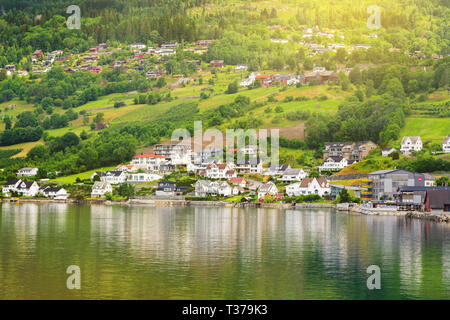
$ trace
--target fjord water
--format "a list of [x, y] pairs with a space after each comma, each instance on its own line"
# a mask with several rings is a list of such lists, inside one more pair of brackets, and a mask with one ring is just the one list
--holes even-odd
[[[289, 210], [188, 207], [184, 208], [156, 208], [144, 206], [122, 206], [47, 204], [6, 204], [1, 204], [0, 223], [0, 299], [418, 299], [450, 299], [450, 226], [399, 217], [372, 217], [346, 214], [328, 210]], [[66, 286], [67, 277], [66, 270], [70, 265], [78, 265], [81, 271], [81, 290], [69, 290]], [[378, 265], [381, 270], [381, 290], [368, 290], [366, 268], [371, 265]]]

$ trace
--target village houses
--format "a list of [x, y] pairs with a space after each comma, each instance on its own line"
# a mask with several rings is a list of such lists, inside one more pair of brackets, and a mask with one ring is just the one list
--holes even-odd
[[228, 179], [237, 176], [236, 172], [231, 164], [227, 164], [211, 163], [206, 167], [205, 174], [206, 177], [212, 179]]
[[401, 142], [401, 147], [400, 152], [401, 150], [402, 154], [408, 155], [413, 151], [418, 151], [422, 150], [423, 145], [420, 136], [404, 136]]

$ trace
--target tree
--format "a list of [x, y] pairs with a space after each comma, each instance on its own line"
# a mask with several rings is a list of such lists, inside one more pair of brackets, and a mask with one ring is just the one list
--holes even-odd
[[238, 92], [238, 85], [237, 81], [235, 81], [231, 83], [228, 86], [228, 88], [226, 92], [228, 94], [234, 94]]
[[135, 194], [135, 189], [133, 185], [125, 183], [126, 184], [121, 184], [117, 190], [116, 189], [117, 194], [128, 199], [134, 196]]
[[340, 193], [339, 192], [338, 202], [341, 203], [350, 203], [352, 201], [352, 197], [351, 196], [348, 192], [346, 188], [342, 189]]

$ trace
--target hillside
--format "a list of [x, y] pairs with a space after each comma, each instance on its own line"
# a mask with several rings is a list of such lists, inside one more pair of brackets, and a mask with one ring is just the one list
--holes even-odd
[[[0, 18], [1, 35], [0, 64], [0, 90], [3, 101], [0, 105], [1, 150], [19, 150], [7, 164], [8, 173], [23, 165], [40, 166], [66, 175], [121, 163], [137, 151], [168, 139], [172, 130], [178, 127], [192, 128], [193, 120], [203, 121], [203, 129], [214, 128], [224, 131], [228, 128], [278, 128], [285, 139], [281, 152], [282, 158], [293, 166], [314, 166], [320, 164], [322, 148], [327, 141], [372, 140], [382, 147], [390, 146], [398, 148], [403, 135], [420, 135], [430, 155], [449, 133], [450, 122], [448, 89], [449, 39], [443, 31], [449, 25], [445, 18], [449, 10], [444, 2], [423, 1], [377, 2], [381, 9], [381, 29], [368, 29], [366, 8], [371, 1], [359, 1], [359, 7], [352, 1], [189, 1], [173, 0], [155, 10], [160, 1], [111, 1], [108, 7], [101, 1], [78, 1], [84, 14], [81, 30], [68, 30], [65, 26], [64, 2], [43, 1], [56, 4], [39, 21], [31, 22], [39, 6], [23, 0], [14, 7], [6, 6], [7, 13]], [[95, 149], [102, 144], [107, 150], [118, 135], [129, 142], [126, 149], [102, 160]], [[253, 72], [258, 72], [260, 79], [270, 79], [270, 84], [258, 79], [248, 86], [238, 85]], [[223, 66], [210, 66], [212, 60], [223, 60]], [[51, 160], [42, 157], [43, 151], [52, 154]], [[289, 79], [290, 85], [278, 79]]]

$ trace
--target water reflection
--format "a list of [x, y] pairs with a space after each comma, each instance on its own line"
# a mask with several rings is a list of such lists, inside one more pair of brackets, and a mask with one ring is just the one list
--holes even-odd
[[[220, 208], [155, 208], [143, 206], [76, 206], [64, 204], [14, 204], [4, 203], [0, 217], [0, 298], [140, 298], [169, 299], [174, 298], [213, 299], [296, 299], [313, 298], [350, 299], [417, 298], [450, 298], [450, 226], [396, 217], [377, 217], [355, 216], [324, 210], [292, 210]], [[80, 265], [84, 275], [83, 290], [69, 293], [64, 287], [66, 267], [72, 264]], [[382, 272], [382, 290], [370, 293], [365, 286], [367, 267], [373, 264], [380, 265]], [[23, 278], [24, 269], [30, 274]]]

